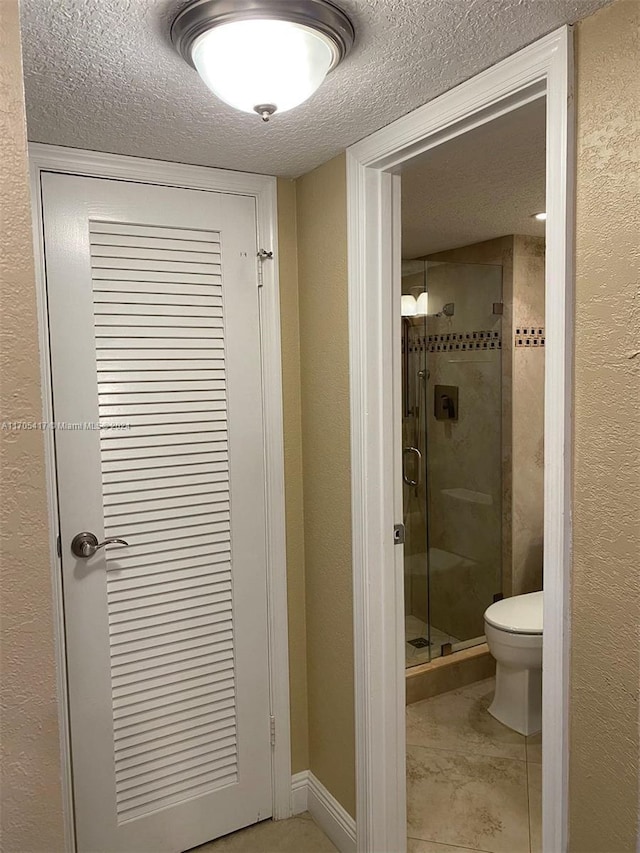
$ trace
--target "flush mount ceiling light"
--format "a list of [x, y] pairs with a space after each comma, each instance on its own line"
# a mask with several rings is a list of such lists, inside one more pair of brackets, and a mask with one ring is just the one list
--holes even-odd
[[287, 111], [307, 100], [319, 87], [327, 74], [346, 56], [354, 41], [354, 31], [351, 22], [343, 12], [327, 0], [195, 0], [178, 14], [171, 27], [171, 40], [182, 57], [197, 70], [205, 83], [219, 98], [234, 108], [260, 115], [265, 122], [275, 113]]
[[533, 216], [531, 217], [539, 221], [545, 221], [547, 217], [547, 216], [546, 212], [541, 212], [530, 215]]

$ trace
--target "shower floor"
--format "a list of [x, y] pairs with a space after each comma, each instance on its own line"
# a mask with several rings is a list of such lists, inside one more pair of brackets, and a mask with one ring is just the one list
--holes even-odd
[[428, 638], [428, 627], [426, 623], [414, 616], [405, 616], [405, 652], [406, 666], [409, 667], [428, 662], [430, 658], [430, 649], [432, 657], [439, 657], [441, 653], [441, 645], [446, 643], [457, 644], [461, 641], [431, 625], [431, 646], [417, 647], [411, 645], [409, 641], [421, 638]]

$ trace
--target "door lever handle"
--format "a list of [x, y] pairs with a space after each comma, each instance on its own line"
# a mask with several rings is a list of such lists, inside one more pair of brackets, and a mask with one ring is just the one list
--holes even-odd
[[86, 559], [91, 557], [100, 549], [108, 545], [115, 544], [124, 546], [128, 546], [129, 543], [120, 538], [106, 538], [103, 542], [99, 542], [96, 536], [90, 532], [83, 532], [76, 535], [73, 539], [71, 545], [71, 551], [76, 557]]

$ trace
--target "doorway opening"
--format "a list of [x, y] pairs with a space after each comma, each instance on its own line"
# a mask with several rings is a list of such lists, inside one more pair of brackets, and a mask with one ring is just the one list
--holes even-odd
[[[348, 153], [352, 433], [358, 850], [403, 849], [406, 843], [405, 750], [406, 612], [415, 599], [422, 608], [420, 639], [426, 641], [427, 666], [448, 664], [473, 651], [459, 645], [480, 643], [487, 631], [485, 612], [495, 606], [502, 612], [514, 590], [514, 557], [507, 558], [504, 417], [504, 340], [515, 346], [514, 313], [505, 313], [505, 265], [486, 258], [439, 256], [442, 251], [462, 249], [499, 236], [516, 238], [524, 232], [514, 226], [483, 237], [466, 236], [423, 251], [403, 253], [402, 175], [422, 158], [437, 157], [451, 144], [462, 144], [475, 131], [513, 117], [514, 111], [541, 109], [545, 117], [545, 206], [525, 213], [546, 212], [545, 283], [544, 339], [544, 530], [533, 563], [544, 555], [543, 740], [543, 848], [566, 850], [567, 758], [567, 632], [569, 552], [572, 256], [571, 29], [562, 28], [351, 148]], [[477, 389], [475, 411], [494, 399], [491, 440], [474, 461], [471, 449], [479, 446], [478, 436], [456, 447], [452, 424], [460, 426]], [[464, 295], [443, 283], [456, 265], [455, 282], [486, 279], [486, 319], [474, 324], [463, 310]], [[470, 349], [460, 350], [468, 332], [477, 351], [495, 357], [493, 385], [488, 375], [466, 384]], [[404, 549], [394, 531], [407, 507], [425, 520], [416, 526], [421, 540], [412, 548], [410, 528]], [[430, 440], [442, 442], [437, 459], [449, 461], [443, 470], [429, 469]], [[420, 268], [405, 266], [405, 273], [422, 279], [422, 285], [403, 284], [402, 260], [423, 262]], [[410, 594], [405, 598], [405, 552], [409, 558]], [[440, 376], [432, 359], [438, 354], [448, 367]], [[495, 193], [485, 197], [487, 208], [498, 208]], [[437, 629], [445, 641], [431, 645]], [[485, 478], [471, 476], [475, 463]], [[450, 459], [446, 451], [455, 446], [457, 457]], [[431, 221], [438, 221], [437, 209], [430, 209]], [[431, 186], [422, 191], [428, 205]], [[481, 423], [492, 422], [487, 409]], [[492, 362], [487, 360], [481, 370], [490, 371]], [[467, 464], [456, 465], [467, 453]]]
[[545, 221], [535, 214], [545, 210], [546, 102], [544, 96], [447, 142], [407, 163], [402, 170], [401, 352], [405, 641], [407, 676], [407, 834], [412, 843], [443, 843], [467, 849], [540, 850], [541, 733], [540, 710], [542, 673]]

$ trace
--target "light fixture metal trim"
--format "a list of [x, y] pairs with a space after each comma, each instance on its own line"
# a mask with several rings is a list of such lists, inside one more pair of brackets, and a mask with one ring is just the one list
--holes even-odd
[[192, 49], [195, 42], [201, 35], [220, 25], [245, 20], [281, 20], [307, 27], [321, 33], [333, 42], [335, 49], [329, 71], [336, 67], [352, 47], [355, 37], [354, 28], [346, 14], [327, 0], [194, 0], [177, 15], [171, 27], [171, 39], [177, 51], [193, 67]]

